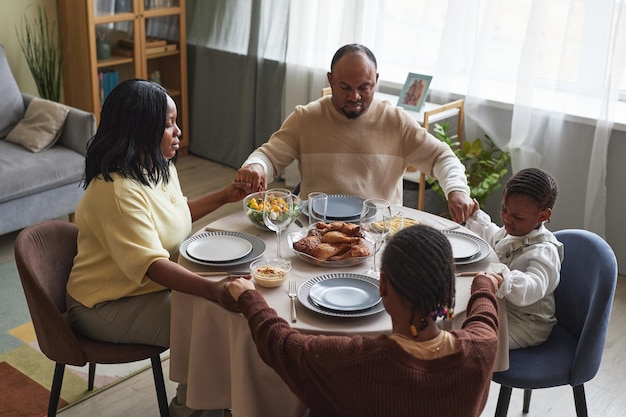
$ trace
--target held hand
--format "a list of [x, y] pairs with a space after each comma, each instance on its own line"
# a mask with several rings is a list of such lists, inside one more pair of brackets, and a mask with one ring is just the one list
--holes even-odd
[[452, 220], [458, 223], [463, 223], [475, 210], [475, 202], [471, 200], [469, 196], [465, 193], [461, 191], [453, 191], [448, 194], [448, 207]]
[[267, 186], [267, 179], [265, 171], [262, 165], [257, 163], [253, 163], [240, 168], [237, 172], [235, 176], [235, 183], [244, 183], [248, 184], [250, 192], [256, 192], [265, 190]]
[[229, 287], [231, 283], [237, 280], [246, 281], [250, 281], [251, 277], [250, 274], [246, 276], [229, 276], [215, 283], [217, 287], [217, 297], [214, 301], [216, 302], [226, 309], [235, 312], [239, 312], [237, 301], [229, 292]]
[[254, 290], [256, 285], [249, 279], [239, 278], [228, 284], [228, 290], [230, 294], [235, 301], [238, 301], [239, 296], [244, 292], [248, 290]]
[[494, 286], [495, 291], [497, 291], [504, 280], [502, 276], [498, 274], [487, 274], [484, 272], [480, 272], [476, 274], [476, 277], [481, 276], [483, 276], [489, 278], [492, 282]]
[[231, 203], [236, 202], [242, 200], [246, 196], [251, 193], [251, 189], [250, 184], [243, 182], [233, 182], [224, 187], [223, 191], [225, 194], [227, 203]]
[[475, 197], [473, 200], [473, 205], [471, 211], [470, 216], [474, 214], [474, 213], [480, 209], [480, 205], [477, 199]]

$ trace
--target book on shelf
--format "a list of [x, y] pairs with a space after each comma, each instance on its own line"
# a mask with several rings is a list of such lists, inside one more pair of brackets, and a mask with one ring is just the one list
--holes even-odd
[[102, 105], [110, 92], [119, 82], [119, 72], [114, 70], [103, 70], [98, 73], [99, 87], [99, 92], [100, 104]]

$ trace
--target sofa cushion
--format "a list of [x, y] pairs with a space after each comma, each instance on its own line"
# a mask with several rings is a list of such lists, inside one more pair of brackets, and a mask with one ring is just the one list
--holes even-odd
[[77, 183], [82, 179], [85, 159], [82, 155], [60, 145], [56, 145], [44, 152], [38, 153], [32, 153], [21, 146], [4, 141], [0, 141], [0, 198], [0, 203], [67, 184]]
[[36, 153], [51, 147], [58, 139], [62, 131], [67, 116], [69, 111], [69, 107], [55, 102], [34, 97], [28, 105], [24, 118], [7, 134], [6, 141], [23, 146], [30, 151]]
[[0, 138], [4, 138], [7, 134], [22, 118], [24, 114], [24, 106], [22, 97], [17, 84], [13, 76], [8, 63], [3, 45], [0, 44], [0, 90], [1, 94], [0, 101]]

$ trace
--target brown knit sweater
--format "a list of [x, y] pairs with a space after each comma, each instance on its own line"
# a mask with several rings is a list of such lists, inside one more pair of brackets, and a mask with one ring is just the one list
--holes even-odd
[[432, 360], [418, 360], [385, 335], [376, 337], [304, 335], [293, 329], [268, 306], [260, 293], [253, 291], [245, 291], [239, 299], [239, 307], [249, 321], [249, 325], [260, 355], [265, 362], [274, 369], [310, 410], [310, 417], [348, 417], [381, 416], [398, 417], [448, 417], [479, 416], [486, 402], [497, 348], [497, 303], [492, 283], [485, 276], [474, 279], [466, 320], [461, 329], [452, 331], [460, 341], [460, 351], [450, 356]]

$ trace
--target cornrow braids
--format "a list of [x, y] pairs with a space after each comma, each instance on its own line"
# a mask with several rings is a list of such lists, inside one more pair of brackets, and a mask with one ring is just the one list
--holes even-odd
[[503, 191], [503, 196], [505, 200], [509, 196], [515, 194], [525, 195], [533, 199], [541, 210], [549, 208], [552, 209], [556, 201], [558, 191], [558, 187], [556, 181], [548, 172], [537, 168], [527, 168], [519, 171], [508, 180]]
[[418, 314], [423, 320], [431, 317], [435, 319], [439, 316], [446, 316], [451, 313], [454, 306], [455, 280], [455, 270], [450, 243], [446, 237], [439, 231], [431, 227], [423, 225], [415, 225], [397, 232], [389, 241], [383, 253], [381, 270], [399, 295], [413, 307], [413, 315]]

